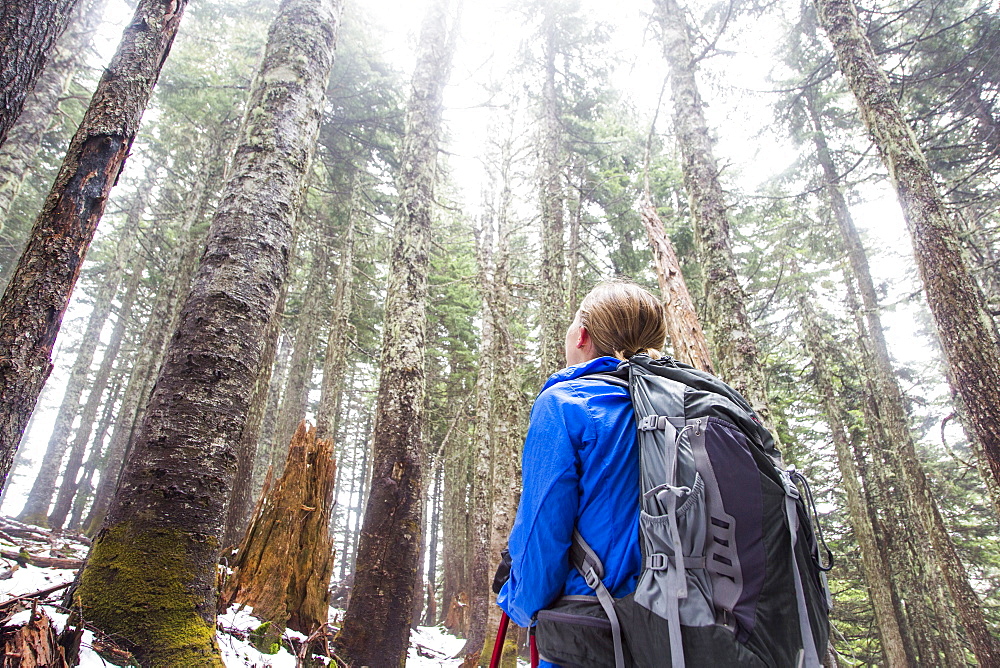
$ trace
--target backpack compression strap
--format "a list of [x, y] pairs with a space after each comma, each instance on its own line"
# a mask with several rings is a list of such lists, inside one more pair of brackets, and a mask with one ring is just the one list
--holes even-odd
[[614, 606], [614, 600], [609, 591], [602, 581], [603, 573], [603, 565], [599, 557], [587, 543], [578, 530], [574, 529], [570, 553], [571, 563], [584, 578], [586, 582], [594, 591], [611, 624], [613, 637], [616, 668], [625, 668], [621, 627]]
[[778, 469], [785, 489], [785, 506], [787, 521], [790, 532], [791, 559], [798, 613], [800, 634], [803, 647], [803, 661], [799, 664], [807, 668], [818, 668], [822, 665], [819, 658], [809, 619], [808, 609], [806, 603], [804, 589], [795, 552], [798, 537], [799, 519], [796, 504], [801, 496], [789, 472]]

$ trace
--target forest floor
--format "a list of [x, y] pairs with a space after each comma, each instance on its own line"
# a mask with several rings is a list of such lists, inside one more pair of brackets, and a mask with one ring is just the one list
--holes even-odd
[[[57, 634], [66, 628], [70, 611], [61, 606], [61, 600], [89, 549], [86, 539], [76, 536], [61, 536], [40, 528], [22, 524], [8, 518], [0, 518], [0, 644], [10, 640], [14, 628], [27, 624], [33, 614], [43, 613], [50, 619]], [[253, 632], [262, 623], [251, 615], [248, 609], [239, 610], [234, 607], [218, 618], [218, 642], [227, 668], [297, 668], [297, 658], [284, 646], [275, 654], [264, 654], [256, 649], [250, 639]], [[440, 627], [420, 627], [412, 632], [407, 666], [413, 668], [461, 665], [461, 659], [451, 658], [462, 649], [465, 641], [448, 633]], [[81, 637], [79, 663], [82, 668], [101, 668], [114, 665], [101, 656], [114, 656], [118, 647], [86, 628]], [[283, 644], [298, 646], [305, 637], [301, 634], [286, 630]], [[344, 611], [330, 608], [330, 620], [335, 624], [342, 616]]]

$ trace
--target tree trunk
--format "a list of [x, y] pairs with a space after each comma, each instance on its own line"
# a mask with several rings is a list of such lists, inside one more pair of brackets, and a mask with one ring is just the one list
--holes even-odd
[[393, 247], [386, 301], [380, 377], [373, 442], [373, 475], [357, 557], [353, 591], [336, 645], [350, 661], [359, 665], [403, 666], [407, 655], [414, 583], [421, 540], [421, 507], [423, 443], [421, 436], [425, 383], [424, 372], [425, 318], [431, 218], [442, 109], [442, 96], [449, 74], [457, 29], [448, 30], [446, 0], [438, 0], [430, 7], [421, 34], [408, 109], [398, 185], [399, 200], [394, 217]]
[[[832, 41], [840, 66], [857, 99], [861, 114], [895, 186], [913, 242], [915, 256], [926, 294], [955, 384], [954, 388], [963, 398], [971, 427], [996, 480], [1000, 481], [1000, 368], [1000, 343], [996, 340], [990, 319], [968, 271], [954, 223], [950, 219], [924, 156], [874, 55], [851, 0], [815, 0], [820, 21]], [[986, 665], [1000, 664], [1000, 646], [982, 627], [967, 629], [978, 659]], [[972, 602], [962, 601], [963, 608]]]
[[83, 516], [87, 503], [92, 500], [95, 491], [93, 482], [93, 478], [98, 468], [103, 463], [106, 450], [104, 443], [107, 435], [111, 428], [115, 408], [119, 402], [125, 379], [127, 375], [120, 365], [116, 372], [116, 377], [104, 407], [104, 411], [98, 424], [91, 449], [85, 466], [73, 504], [72, 512], [66, 530], [71, 533], [78, 533], [82, 530]]
[[[264, 341], [265, 346], [259, 372], [253, 386], [246, 420], [240, 434], [238, 448], [239, 452], [231, 497], [228, 508], [222, 543], [224, 550], [235, 547], [246, 531], [252, 510], [253, 475], [258, 453], [259, 437], [267, 402], [277, 352], [279, 333], [283, 311], [279, 308], [271, 319]], [[284, 304], [287, 287], [287, 280], [282, 286], [278, 302]], [[269, 466], [268, 471], [274, 472]]]
[[541, 208], [541, 230], [542, 250], [539, 297], [539, 320], [541, 332], [540, 353], [540, 368], [543, 379], [565, 365], [564, 349], [565, 329], [568, 324], [566, 313], [564, 230], [564, 194], [562, 184], [562, 131], [555, 83], [557, 50], [556, 44], [558, 27], [553, 6], [546, 4], [543, 29], [545, 42], [543, 51], [544, 65], [544, 78], [542, 84], [542, 109], [540, 147], [541, 156], [539, 193]]
[[[480, 340], [481, 349], [485, 354], [480, 356], [475, 390], [476, 406], [472, 451], [473, 471], [470, 519], [472, 528], [472, 539], [467, 554], [471, 565], [470, 578], [472, 589], [470, 593], [469, 625], [466, 644], [458, 655], [464, 655], [463, 668], [477, 668], [485, 641], [490, 601], [490, 588], [492, 496], [492, 448], [491, 427], [493, 423], [492, 396], [495, 381], [493, 376], [494, 358], [492, 354], [495, 348], [493, 319], [489, 314], [490, 304], [485, 295], [482, 300], [482, 322]], [[493, 279], [492, 262], [492, 246], [493, 226], [491, 221], [486, 229], [477, 231], [477, 247], [479, 282], [485, 292], [489, 291]]]
[[86, 252], [137, 131], [140, 120], [180, 21], [187, 0], [141, 0], [111, 63], [105, 71], [33, 229], [27, 245], [0, 302], [0, 390], [0, 485], [5, 481], [17, 444], [43, 385], [52, 367], [50, 355]]
[[[52, 57], [42, 72], [32, 93], [28, 96], [18, 121], [11, 127], [6, 141], [0, 149], [0, 231], [4, 230], [4, 223], [26, 177], [30, 172], [44, 136], [58, 115], [59, 105], [67, 91], [74, 76], [83, 65], [92, 43], [94, 33], [101, 20], [107, 0], [93, 0], [92, 2], [80, 1], [68, 28], [58, 41]], [[0, 275], [6, 274], [8, 269], [13, 269], [4, 256], [0, 256]], [[5, 286], [6, 280], [0, 278], [0, 290]]]
[[[81, 421], [69, 450], [69, 454], [56, 500], [48, 520], [48, 526], [55, 530], [62, 529], [70, 512], [78, 487], [77, 479], [97, 416], [116, 360], [120, 351], [131, 316], [131, 311], [141, 284], [142, 276], [146, 264], [144, 257], [134, 265], [121, 304], [116, 322], [99, 368], [93, 382], [81, 415]], [[95, 441], [95, 447], [100, 444]]]
[[264, 498], [243, 539], [231, 564], [233, 572], [220, 595], [220, 610], [235, 604], [251, 606], [255, 617], [261, 620], [275, 622], [272, 633], [279, 635], [286, 626], [308, 636], [328, 620], [328, 591], [333, 562], [333, 539], [328, 529], [335, 491], [333, 485], [336, 467], [332, 441], [317, 439], [315, 430], [303, 420], [291, 441], [284, 473]]
[[356, 176], [351, 209], [348, 215], [347, 231], [341, 249], [337, 273], [330, 325], [324, 361], [320, 400], [316, 415], [318, 437], [336, 439], [342, 400], [344, 378], [347, 362], [347, 352], [351, 331], [350, 317], [352, 309], [353, 275], [354, 228], [360, 205], [360, 185]]
[[[442, 621], [450, 632], [457, 635], [464, 635], [466, 631], [465, 615], [453, 613], [468, 605], [469, 567], [466, 556], [470, 542], [470, 522], [467, 510], [469, 496], [471, 491], [470, 456], [468, 445], [459, 438], [450, 438], [451, 431], [444, 438], [440, 446], [444, 476], [443, 521], [444, 546], [443, 555], [443, 586], [441, 611]], [[461, 417], [465, 411], [464, 405], [458, 408], [457, 417]]]
[[884, 557], [881, 543], [877, 541], [861, 487], [862, 479], [855, 461], [842, 416], [844, 410], [839, 400], [828, 352], [827, 338], [805, 291], [799, 291], [798, 306], [806, 332], [805, 341], [807, 354], [811, 357], [814, 382], [822, 403], [825, 415], [831, 431], [852, 528], [859, 547], [865, 580], [877, 623], [885, 665], [891, 668], [903, 668], [914, 664], [914, 658], [909, 652], [901, 630], [906, 624], [905, 617], [897, 617], [897, 610], [893, 602], [893, 576]]
[[[167, 334], [172, 330], [191, 281], [194, 266], [203, 247], [202, 240], [191, 237], [192, 226], [203, 216], [208, 200], [205, 180], [198, 180], [190, 196], [193, 205], [185, 214], [176, 235], [175, 245], [165, 266], [175, 268], [165, 285], [158, 292], [139, 346], [136, 351], [132, 368], [106, 454], [100, 480], [91, 509], [84, 523], [85, 531], [90, 536], [95, 535], [103, 522], [113, 495], [117, 489], [120, 472], [135, 430], [139, 423], [162, 360], [164, 348], [168, 342]], [[207, 167], [207, 158], [202, 164]]]
[[322, 286], [326, 285], [326, 251], [321, 244], [313, 244], [311, 264], [306, 286], [301, 296], [301, 308], [296, 322], [290, 366], [277, 416], [277, 427], [275, 435], [274, 452], [278, 454], [278, 459], [273, 462], [276, 473], [280, 473], [285, 457], [287, 445], [296, 429], [296, 425], [304, 418], [312, 376], [315, 342], [317, 337], [320, 306], [323, 302], [318, 295]]
[[646, 197], [640, 205], [640, 213], [646, 229], [654, 259], [661, 295], [667, 314], [666, 318], [668, 333], [675, 358], [682, 362], [709, 373], [714, 373], [706, 339], [685, 281], [673, 246], [647, 193]]
[[281, 390], [288, 372], [292, 343], [287, 331], [280, 331], [284, 314], [284, 307], [287, 297], [285, 285], [279, 302], [281, 306], [275, 317], [276, 326], [279, 331], [274, 363], [273, 362], [263, 415], [257, 436], [256, 454], [253, 468], [252, 489], [255, 496], [261, 488], [267, 471], [271, 470], [276, 457], [274, 436], [281, 397]]
[[674, 126], [681, 155], [684, 183], [690, 200], [692, 220], [699, 249], [699, 258], [703, 267], [706, 292], [706, 323], [709, 329], [718, 375], [738, 390], [766, 420], [768, 416], [766, 386], [757, 344], [745, 306], [746, 298], [736, 275], [728, 214], [695, 75], [695, 64], [686, 17], [677, 0], [656, 0], [666, 57], [669, 66], [674, 115]]
[[441, 513], [441, 506], [442, 468], [439, 461], [432, 465], [434, 478], [431, 498], [430, 538], [428, 547], [427, 600], [423, 622], [424, 626], [433, 626], [438, 624], [436, 599], [438, 551]]
[[247, 415], [250, 388], [262, 362], [264, 337], [286, 275], [293, 220], [299, 204], [322, 111], [324, 90], [330, 72], [341, 4], [336, 0], [285, 0], [271, 26], [265, 54], [251, 92], [241, 136], [201, 262], [184, 305], [148, 407], [121, 476], [120, 490], [94, 543], [74, 597], [89, 622], [121, 639], [143, 664], [223, 666], [215, 640], [216, 570], [235, 465], [236, 443]]
[[153, 186], [148, 176], [132, 199], [115, 260], [107, 279], [100, 284], [66, 387], [63, 399], [55, 419], [41, 468], [28, 495], [25, 505], [18, 517], [19, 521], [40, 526], [48, 526], [47, 520], [49, 509], [56, 487], [56, 482], [69, 441], [72, 425], [80, 410], [80, 400], [86, 388], [101, 332], [112, 309], [112, 302], [118, 290], [121, 278], [133, 255], [140, 222], [145, 209], [148, 190]]
[[[519, 375], [519, 357], [513, 331], [517, 329], [511, 291], [511, 240], [512, 230], [510, 226], [512, 161], [509, 141], [502, 149], [499, 179], [500, 190], [496, 209], [497, 245], [492, 280], [486, 290], [489, 315], [494, 333], [492, 350], [486, 353], [494, 362], [491, 445], [492, 475], [492, 506], [490, 548], [489, 553], [491, 569], [495, 572], [512, 527], [519, 498], [521, 479], [521, 450], [525, 435], [523, 413], [526, 403], [521, 390], [521, 379]], [[494, 605], [490, 607], [488, 629], [496, 628], [500, 617], [500, 609]]]
[[[985, 665], [1000, 664], [1000, 651], [985, 622], [980, 601], [968, 581], [967, 576], [938, 510], [935, 496], [929, 485], [916, 453], [902, 392], [894, 376], [879, 314], [880, 310], [861, 240], [850, 216], [842, 195], [835, 186], [838, 177], [825, 143], [817, 111], [813, 102], [810, 110], [817, 150], [828, 184], [827, 189], [853, 272], [861, 293], [871, 345], [871, 366], [875, 384], [874, 399], [887, 433], [881, 443], [885, 444], [887, 455], [901, 481], [910, 520], [918, 518], [928, 540], [918, 540], [918, 547], [926, 552], [930, 567], [938, 569], [946, 581], [951, 597], [977, 657]], [[950, 617], [946, 610], [939, 610], [938, 625], [946, 628]], [[983, 345], [989, 345], [988, 336]]]
[[9, 0], [0, 7], [0, 147], [4, 143], [12, 126], [20, 114], [28, 95], [32, 92], [56, 42], [66, 28], [79, 0]]

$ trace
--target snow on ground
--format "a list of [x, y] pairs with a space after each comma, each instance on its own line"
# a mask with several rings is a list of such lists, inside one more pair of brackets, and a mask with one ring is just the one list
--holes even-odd
[[[258, 628], [261, 622], [252, 616], [250, 608], [239, 609], [235, 606], [217, 619], [220, 630], [217, 636], [226, 668], [296, 668], [296, 658], [284, 646], [275, 654], [264, 654], [257, 650], [248, 638], [250, 632]], [[57, 586], [71, 583], [76, 572], [69, 569], [43, 568], [31, 565], [19, 566], [16, 559], [0, 556], [0, 603]], [[419, 627], [411, 633], [411, 643], [406, 666], [412, 668], [453, 667], [461, 665], [462, 661], [453, 657], [464, 647], [464, 640], [451, 635], [441, 627]], [[17, 554], [23, 547], [33, 556], [84, 559], [89, 548], [84, 542], [70, 537], [62, 538], [44, 536], [45, 530], [18, 524], [25, 529], [39, 532], [38, 539], [19, 537], [10, 541], [0, 532], [0, 551]], [[93, 648], [95, 637], [91, 631], [85, 631], [82, 638], [79, 664], [80, 668], [104, 668], [110, 665]], [[63, 590], [51, 594], [38, 608], [48, 615], [57, 631], [64, 629], [68, 617], [58, 606]], [[7, 626], [23, 624], [29, 620], [30, 609], [18, 613], [7, 622]], [[343, 610], [330, 608], [330, 621], [336, 624], [343, 618]], [[285, 636], [301, 641], [304, 635], [286, 629]], [[3, 522], [15, 525], [12, 521], [5, 518]]]

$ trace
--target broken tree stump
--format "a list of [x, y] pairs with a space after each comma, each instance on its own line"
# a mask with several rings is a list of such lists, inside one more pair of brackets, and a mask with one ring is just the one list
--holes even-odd
[[335, 469], [332, 440], [316, 439], [316, 430], [303, 420], [292, 438], [283, 475], [270, 490], [265, 490], [245, 535], [230, 565], [234, 569], [220, 596], [220, 607], [227, 608], [234, 604], [252, 606], [254, 616], [279, 628], [287, 627], [308, 635], [328, 621], [328, 591], [333, 563], [333, 540], [328, 527], [333, 504]]
[[33, 610], [30, 621], [5, 638], [2, 668], [69, 668], [63, 647], [59, 643], [59, 637], [47, 615]]

